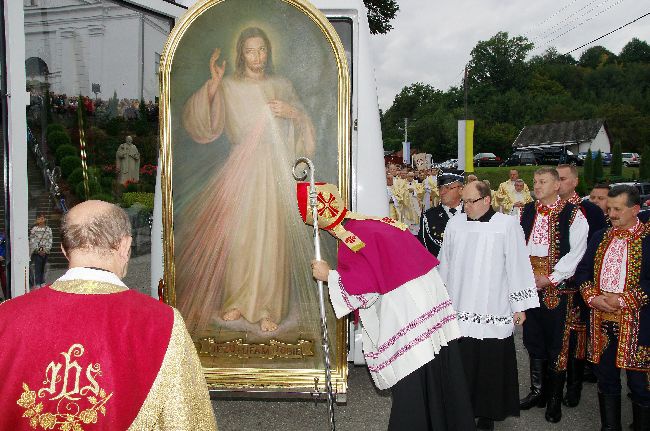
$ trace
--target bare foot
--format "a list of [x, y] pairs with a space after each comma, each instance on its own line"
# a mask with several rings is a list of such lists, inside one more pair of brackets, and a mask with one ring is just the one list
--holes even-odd
[[241, 311], [237, 309], [232, 309], [227, 312], [223, 314], [222, 319], [226, 321], [231, 321], [238, 320], [241, 316]]
[[275, 331], [278, 329], [278, 325], [274, 322], [268, 318], [262, 318], [260, 322], [260, 327], [262, 331], [266, 332], [270, 332]]

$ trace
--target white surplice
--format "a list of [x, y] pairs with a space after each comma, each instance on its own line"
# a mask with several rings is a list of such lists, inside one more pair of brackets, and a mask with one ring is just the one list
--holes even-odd
[[523, 231], [516, 218], [500, 213], [495, 213], [488, 222], [468, 221], [467, 214], [461, 213], [452, 218], [447, 225], [441, 250], [438, 257], [440, 261], [439, 272], [446, 285], [457, 315], [462, 336], [480, 339], [490, 338], [503, 339], [513, 335], [513, 313], [540, 306], [533, 274], [526, 247]]

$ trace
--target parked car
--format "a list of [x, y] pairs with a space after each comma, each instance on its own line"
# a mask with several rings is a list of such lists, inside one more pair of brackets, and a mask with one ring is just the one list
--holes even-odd
[[541, 152], [541, 159], [540, 164], [550, 165], [567, 164], [573, 164], [578, 165], [582, 164], [581, 160], [569, 150], [562, 147], [546, 147], [544, 148], [540, 148]]
[[500, 166], [533, 166], [538, 165], [538, 161], [535, 155], [532, 151], [516, 151], [507, 159]]
[[[601, 154], [603, 161], [603, 166], [607, 166], [611, 165], [612, 156], [611, 153], [606, 153], [602, 152]], [[584, 164], [584, 160], [586, 159], [587, 152], [580, 152], [577, 156], [580, 161], [581, 161], [580, 165]], [[595, 159], [598, 152], [592, 152], [592, 159]]]
[[501, 165], [501, 159], [493, 153], [477, 153], [473, 159], [475, 167], [495, 166], [494, 167]]
[[622, 158], [624, 166], [630, 167], [639, 166], [640, 164], [640, 157], [638, 153], [622, 153]]

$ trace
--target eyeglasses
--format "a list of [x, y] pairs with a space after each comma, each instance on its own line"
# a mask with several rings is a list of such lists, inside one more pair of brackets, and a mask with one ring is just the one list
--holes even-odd
[[453, 186], [443, 185], [439, 188], [442, 190], [448, 191], [462, 187], [460, 186]]
[[464, 204], [469, 204], [467, 203], [474, 204], [479, 201], [483, 199], [484, 199], [484, 197], [480, 197], [476, 199], [472, 199], [464, 200]]

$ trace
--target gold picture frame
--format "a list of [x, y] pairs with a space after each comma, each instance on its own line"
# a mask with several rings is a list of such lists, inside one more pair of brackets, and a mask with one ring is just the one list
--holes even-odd
[[[204, 256], [201, 252], [188, 251], [198, 243], [186, 239], [189, 228], [206, 229], [200, 214], [216, 213], [221, 218], [220, 208], [239, 205], [238, 198], [226, 199], [222, 193], [206, 199], [212, 189], [226, 190], [224, 178], [237, 177], [239, 166], [247, 168], [249, 158], [242, 157], [238, 166], [234, 159], [235, 147], [242, 148], [230, 130], [234, 126], [226, 124], [224, 133], [206, 145], [189, 132], [189, 101], [205, 87], [207, 97], [218, 97], [208, 91], [216, 64], [222, 71], [222, 110], [228, 115], [233, 115], [228, 98], [233, 96], [225, 91], [227, 75], [234, 75], [230, 82], [237, 79], [230, 65], [237, 63], [240, 53], [245, 62], [246, 48], [234, 43], [236, 34], [240, 40], [250, 27], [261, 28], [269, 35], [256, 38], [269, 44], [265, 67], [270, 70], [271, 46], [278, 62], [277, 79], [292, 83], [300, 101], [289, 107], [288, 121], [295, 123], [297, 117], [310, 119], [314, 130], [314, 155], [317, 179], [338, 183], [343, 199], [349, 204], [350, 170], [350, 77], [345, 52], [337, 33], [324, 15], [310, 3], [300, 0], [206, 0], [193, 5], [172, 30], [160, 59], [160, 153], [163, 230], [164, 278], [163, 300], [175, 307], [188, 302], [192, 292], [198, 292], [210, 283], [177, 284], [182, 271], [193, 271], [199, 281], [226, 264], [191, 266], [183, 255]], [[202, 361], [210, 390], [261, 395], [324, 395], [325, 369], [320, 357], [322, 353], [318, 307], [305, 298], [314, 298], [315, 284], [297, 283], [291, 278], [287, 317], [279, 322], [277, 331], [245, 330], [258, 323], [240, 318], [237, 324], [225, 319], [225, 313], [217, 314], [204, 329], [190, 317], [188, 326]], [[347, 388], [347, 364], [348, 326], [347, 319], [336, 320], [328, 303], [332, 385], [338, 401], [344, 401]], [[326, 247], [325, 256], [335, 260], [336, 241], [325, 238]], [[289, 261], [288, 273], [310, 273], [310, 268]], [[283, 163], [275, 163], [271, 174], [284, 179]], [[281, 191], [295, 201], [295, 182], [289, 191], [285, 184]], [[299, 241], [311, 240], [311, 229], [305, 226]], [[212, 117], [214, 99], [209, 99], [208, 118]], [[197, 233], [199, 244], [209, 235], [202, 231]], [[254, 63], [244, 63], [248, 71], [256, 71]], [[241, 252], [240, 248], [229, 245], [230, 253]], [[186, 321], [191, 313], [179, 307]], [[251, 175], [265, 168], [258, 164]], [[291, 176], [291, 165], [286, 165], [286, 175]], [[259, 222], [254, 214], [243, 215]], [[293, 336], [275, 336], [275, 331]], [[210, 208], [214, 201], [219, 201], [219, 207]], [[212, 48], [220, 44], [221, 54]], [[294, 224], [289, 233], [300, 230]], [[292, 314], [298, 316], [290, 323]]]

